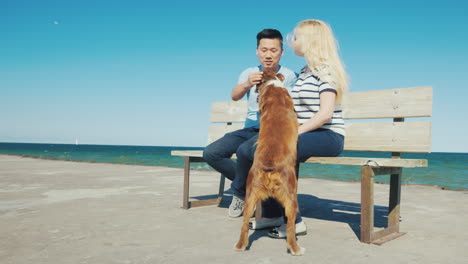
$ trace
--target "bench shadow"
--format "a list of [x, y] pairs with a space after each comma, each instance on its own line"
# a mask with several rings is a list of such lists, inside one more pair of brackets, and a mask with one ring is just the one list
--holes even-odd
[[[219, 205], [216, 205], [221, 208], [229, 208], [229, 206], [232, 200], [232, 192], [230, 189], [225, 191], [221, 202]], [[216, 194], [211, 194], [213, 195], [209, 195], [195, 196], [189, 198], [192, 200], [204, 200], [217, 198], [219, 196]]]
[[[361, 207], [360, 203], [355, 203], [319, 198], [315, 196], [307, 194], [298, 194], [298, 200], [302, 217], [319, 219], [321, 220], [339, 222], [348, 224], [355, 234], [358, 239], [360, 239], [360, 220], [361, 212], [360, 214]], [[374, 205], [374, 227], [381, 228], [387, 227], [388, 211], [388, 207], [384, 206]]]
[[[307, 218], [313, 218], [328, 221], [340, 222], [343, 223], [348, 224], [359, 240], [360, 238], [360, 213], [361, 207], [360, 203], [355, 203], [328, 199], [324, 199], [308, 194], [298, 194], [298, 200], [302, 217]], [[374, 205], [374, 227], [379, 228], [383, 228], [387, 227], [388, 213], [388, 207], [384, 206]], [[256, 240], [264, 236], [267, 236], [268, 230], [257, 230], [249, 236], [249, 247]], [[233, 197], [228, 192], [228, 195], [225, 194], [221, 202], [218, 207], [228, 209]], [[203, 196], [191, 197], [198, 200], [208, 199], [217, 197], [217, 195], [205, 195]]]

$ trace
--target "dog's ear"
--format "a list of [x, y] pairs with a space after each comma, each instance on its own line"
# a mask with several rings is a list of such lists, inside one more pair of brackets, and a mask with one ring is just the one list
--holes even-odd
[[283, 82], [285, 79], [284, 75], [280, 73], [279, 72], [276, 76], [279, 80]]
[[262, 83], [266, 82], [269, 76], [269, 71], [267, 70], [265, 71], [263, 71], [261, 83]]

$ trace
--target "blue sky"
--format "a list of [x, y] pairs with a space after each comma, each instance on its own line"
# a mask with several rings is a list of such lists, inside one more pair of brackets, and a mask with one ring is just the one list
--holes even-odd
[[[242, 70], [258, 64], [255, 54], [255, 34], [264, 28], [277, 28], [286, 36], [300, 20], [312, 18], [324, 20], [331, 25], [340, 44], [341, 53], [352, 81], [351, 91], [359, 91], [431, 85], [434, 90], [432, 151], [437, 152], [468, 152], [467, 102], [468, 94], [468, 1], [307, 1], [186, 1], [72, 1], [0, 0], [0, 142], [29, 142], [74, 143], [76, 138], [83, 144], [205, 146], [211, 102], [230, 100], [230, 92]], [[287, 45], [281, 64], [297, 71], [304, 65], [303, 59], [295, 56]]]

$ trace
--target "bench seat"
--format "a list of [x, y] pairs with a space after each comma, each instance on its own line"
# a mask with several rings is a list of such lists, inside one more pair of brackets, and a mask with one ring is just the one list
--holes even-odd
[[[428, 167], [428, 162], [424, 159], [405, 159], [383, 158], [356, 157], [355, 157], [312, 157], [303, 162], [306, 163], [329, 164], [340, 165], [370, 166], [375, 167], [398, 167], [405, 168]], [[203, 155], [203, 151], [172, 151], [171, 155], [175, 156], [197, 158], [202, 158]], [[236, 158], [235, 154], [231, 157], [234, 159]]]

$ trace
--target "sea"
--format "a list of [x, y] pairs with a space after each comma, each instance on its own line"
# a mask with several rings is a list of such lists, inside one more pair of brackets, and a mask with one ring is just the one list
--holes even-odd
[[[183, 161], [182, 157], [171, 156], [171, 150], [204, 150], [200, 147], [143, 146], [95, 145], [71, 144], [6, 143], [0, 143], [0, 154], [13, 155], [36, 158], [86, 162], [124, 164], [151, 166], [161, 166], [183, 168]], [[402, 184], [428, 185], [450, 190], [468, 190], [468, 153], [455, 153], [435, 152], [426, 154], [410, 153], [404, 153], [402, 158], [427, 159], [429, 166], [424, 168], [405, 168], [403, 171]], [[360, 166], [332, 165], [308, 164], [301, 164], [299, 173], [300, 177], [308, 177], [342, 181], [360, 181]], [[389, 153], [371, 152], [359, 152], [345, 151], [340, 156], [355, 157], [389, 157]], [[201, 162], [192, 164], [192, 169], [201, 170], [212, 170], [208, 164]], [[375, 178], [376, 182], [383, 183], [389, 183], [389, 176], [383, 175]]]

